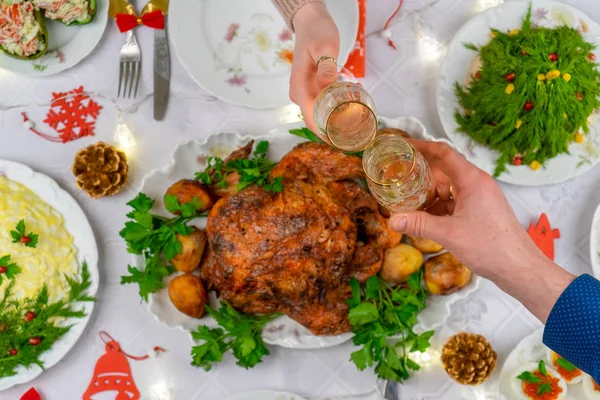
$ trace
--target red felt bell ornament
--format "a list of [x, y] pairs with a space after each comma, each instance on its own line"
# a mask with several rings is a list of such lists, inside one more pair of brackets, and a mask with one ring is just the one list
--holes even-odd
[[[98, 359], [94, 371], [91, 381], [87, 389], [82, 398], [84, 400], [92, 400], [92, 396], [103, 392], [116, 391], [117, 393], [115, 400], [140, 400], [140, 393], [134, 382], [128, 360], [127, 358], [138, 360], [145, 360], [150, 356], [134, 357], [122, 351], [118, 343], [107, 333], [103, 331], [99, 333], [101, 338], [106, 344], [106, 353]], [[156, 346], [153, 351], [165, 351]]]

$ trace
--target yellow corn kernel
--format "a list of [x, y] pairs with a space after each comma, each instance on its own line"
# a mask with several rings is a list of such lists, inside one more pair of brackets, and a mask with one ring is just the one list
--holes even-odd
[[548, 72], [546, 75], [546, 79], [551, 80], [558, 78], [560, 75], [561, 74], [559, 70], [555, 70]]
[[492, 40], [493, 39], [497, 36], [496, 32], [492, 31], [493, 32], [490, 32], [489, 36]]
[[564, 75], [563, 73], [563, 79], [568, 82], [569, 81], [571, 80], [571, 75], [569, 73], [565, 73]]
[[584, 135], [580, 133], [576, 133], [578, 134], [575, 134], [575, 142], [579, 144], [583, 143], [584, 141]]
[[537, 79], [539, 80], [537, 81], [542, 81], [546, 79], [546, 75], [544, 74], [538, 74]]
[[515, 127], [518, 130], [522, 125], [522, 120], [517, 120]]
[[514, 29], [510, 31], [509, 34], [510, 36], [514, 36], [518, 34], [519, 33], [519, 29]]
[[564, 116], [564, 119], [567, 119], [567, 115], [565, 112], [563, 116]]
[[540, 162], [536, 161], [532, 161], [529, 165], [530, 168], [535, 171], [539, 169], [541, 166]]
[[515, 87], [513, 84], [508, 84], [505, 90], [505, 93], [509, 95], [514, 91]]

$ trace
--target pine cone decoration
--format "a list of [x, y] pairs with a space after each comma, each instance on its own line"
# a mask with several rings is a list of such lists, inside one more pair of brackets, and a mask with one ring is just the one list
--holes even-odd
[[72, 171], [76, 178], [77, 187], [85, 192], [91, 197], [95, 199], [105, 196], [111, 196], [119, 192], [123, 185], [127, 182], [128, 166], [125, 154], [107, 143], [99, 142], [81, 150], [76, 154], [74, 162], [72, 166]]
[[448, 340], [444, 346], [441, 359], [444, 367], [449, 376], [461, 384], [472, 385], [479, 385], [490, 376], [496, 366], [497, 354], [492, 348], [490, 344], [483, 336], [464, 332], [460, 332]]

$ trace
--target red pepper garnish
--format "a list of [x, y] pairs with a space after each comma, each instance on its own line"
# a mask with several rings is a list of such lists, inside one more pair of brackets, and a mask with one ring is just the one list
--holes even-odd
[[594, 53], [590, 53], [588, 56], [589, 60], [594, 61], [596, 60], [596, 55]]
[[577, 98], [580, 102], [583, 98], [583, 94], [580, 92], [578, 92], [577, 94]]
[[25, 321], [29, 322], [33, 320], [36, 316], [36, 314], [34, 312], [30, 311], [28, 311], [25, 315], [24, 317]]
[[557, 53], [555, 52], [549, 55], [549, 59], [551, 62], [555, 62], [558, 61], [559, 58]]
[[507, 82], [513, 82], [515, 80], [515, 76], [516, 76], [514, 72], [513, 72], [506, 74], [504, 77]]
[[5, 274], [7, 271], [7, 267], [5, 266], [0, 266], [0, 274]]
[[33, 337], [29, 339], [29, 343], [33, 346], [36, 346], [40, 344], [41, 342], [41, 338], [37, 337]]
[[531, 111], [534, 107], [534, 103], [530, 101], [527, 101], [524, 106], [524, 110], [528, 112], [529, 111]]
[[479, 71], [478, 71], [474, 74], [474, 78], [477, 80], [479, 80], [482, 76], [481, 72]]
[[10, 355], [15, 356], [18, 354], [18, 350], [14, 348], [10, 350], [9, 353]]
[[25, 235], [20, 238], [20, 242], [24, 244], [31, 242], [31, 238], [28, 236]]
[[522, 157], [516, 157], [513, 159], [513, 163], [515, 166], [519, 166], [522, 165]]

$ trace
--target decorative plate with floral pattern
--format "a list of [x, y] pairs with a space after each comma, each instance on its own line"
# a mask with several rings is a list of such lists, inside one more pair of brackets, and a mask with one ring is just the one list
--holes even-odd
[[[170, 3], [169, 20], [178, 22], [170, 25], [170, 35], [176, 52], [181, 62], [195, 81], [204, 89], [224, 101], [253, 108], [273, 108], [289, 104], [289, 76], [294, 54], [294, 36], [270, 0], [179, 0]], [[343, 65], [354, 45], [358, 26], [358, 2], [350, 0], [329, 0], [327, 4], [340, 32], [341, 42], [338, 63]]]
[[59, 22], [46, 19], [49, 41], [49, 48], [46, 54], [39, 59], [31, 60], [21, 60], [10, 57], [0, 52], [0, 69], [4, 69], [18, 74], [37, 77], [53, 75], [75, 66], [92, 52], [100, 41], [106, 28], [108, 17], [108, 6], [109, 0], [97, 0], [97, 10], [94, 18], [88, 25], [72, 26], [66, 26]]
[[[467, 157], [472, 162], [482, 169], [490, 173], [494, 172], [497, 156], [496, 152], [475, 142], [467, 135], [457, 131], [458, 126], [454, 117], [454, 112], [459, 106], [454, 91], [454, 82], [464, 83], [468, 76], [475, 52], [464, 47], [463, 43], [468, 42], [479, 46], [489, 42], [490, 28], [509, 31], [520, 26], [530, 4], [532, 8], [532, 23], [550, 28], [566, 24], [575, 28], [589, 41], [600, 46], [600, 26], [584, 14], [574, 8], [558, 2], [541, 0], [506, 2], [477, 15], [467, 22], [454, 37], [448, 47], [447, 55], [442, 66], [437, 92], [437, 105], [440, 118], [447, 135]], [[591, 117], [590, 131], [582, 144], [573, 143], [569, 149], [570, 154], [562, 154], [549, 161], [546, 166], [535, 171], [525, 166], [509, 166], [508, 171], [499, 176], [500, 181], [519, 185], [534, 186], [559, 183], [584, 173], [600, 162], [600, 114], [597, 110]]]

